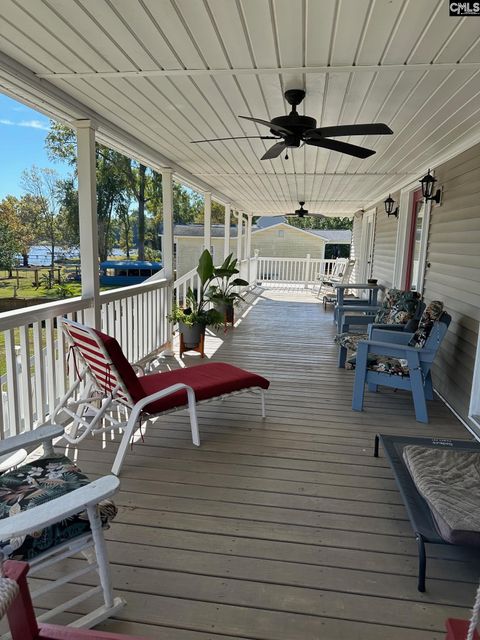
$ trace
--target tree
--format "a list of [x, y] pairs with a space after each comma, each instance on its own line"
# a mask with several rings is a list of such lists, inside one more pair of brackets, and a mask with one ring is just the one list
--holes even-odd
[[12, 196], [7, 196], [0, 204], [0, 268], [5, 269], [9, 271], [9, 278], [13, 274], [11, 273], [16, 261], [16, 256], [20, 253], [21, 247], [20, 238], [18, 230], [18, 218], [15, 209], [14, 201], [17, 199]]
[[26, 194], [18, 201], [17, 212], [19, 227], [19, 234], [21, 246], [20, 252], [22, 256], [23, 266], [28, 267], [28, 258], [31, 247], [38, 242], [41, 232], [43, 204], [42, 199], [30, 194]]
[[[111, 250], [113, 238], [112, 227], [112, 219], [118, 207], [123, 205], [128, 187], [125, 169], [125, 156], [102, 145], [96, 144], [97, 216], [98, 220], [99, 256], [101, 261], [106, 260]], [[51, 122], [50, 130], [46, 138], [45, 144], [49, 157], [53, 160], [60, 159], [69, 163], [72, 167], [76, 167], [76, 138], [75, 131], [62, 124]], [[78, 214], [78, 198], [73, 197], [72, 190], [76, 185], [76, 175], [73, 183], [60, 185], [64, 189], [60, 198], [65, 216], [71, 219]]]
[[49, 248], [51, 259], [51, 268], [54, 269], [55, 255], [55, 250], [61, 241], [60, 230], [57, 224], [57, 218], [60, 207], [60, 203], [57, 185], [59, 180], [56, 171], [50, 168], [45, 168], [41, 169], [34, 165], [30, 170], [26, 170], [22, 173], [21, 184], [25, 192], [39, 204], [38, 218], [39, 226], [39, 239], [47, 242]]
[[127, 259], [130, 259], [130, 255], [133, 243], [133, 216], [130, 212], [130, 201], [126, 201], [117, 208], [117, 219], [119, 234], [119, 243], [120, 247], [124, 252]]
[[326, 216], [322, 217], [312, 216], [306, 216], [302, 218], [295, 216], [289, 216], [288, 220], [289, 224], [298, 228], [306, 229], [345, 230], [352, 230], [353, 226], [353, 219], [346, 217], [330, 217]]

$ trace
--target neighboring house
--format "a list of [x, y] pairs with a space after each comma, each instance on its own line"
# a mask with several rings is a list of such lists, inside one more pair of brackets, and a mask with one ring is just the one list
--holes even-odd
[[[285, 257], [298, 258], [305, 257], [308, 253], [313, 258], [324, 258], [326, 245], [338, 246], [351, 244], [351, 232], [347, 230], [305, 230], [297, 228], [289, 224], [284, 216], [268, 217], [263, 215], [252, 228], [251, 250], [252, 256], [256, 250], [260, 256], [269, 257]], [[176, 272], [178, 278], [194, 268], [203, 249], [203, 225], [175, 225], [174, 232]], [[215, 263], [223, 261], [224, 241], [224, 225], [213, 224], [211, 228], [211, 248]], [[237, 226], [232, 226], [230, 232], [230, 251], [236, 254], [237, 244]], [[245, 249], [245, 236], [242, 237], [243, 253]]]
[[416, 289], [423, 295], [426, 303], [440, 299], [453, 319], [433, 366], [433, 377], [437, 391], [476, 434], [480, 437], [480, 343], [478, 339], [480, 315], [480, 179], [480, 144], [435, 167], [436, 184], [443, 189], [441, 205], [426, 206], [419, 192], [419, 179], [392, 195], [399, 208], [399, 218], [386, 216], [382, 199], [364, 212], [357, 212], [354, 218], [352, 252], [356, 259], [356, 281], [360, 282], [369, 277], [377, 278], [382, 285]]

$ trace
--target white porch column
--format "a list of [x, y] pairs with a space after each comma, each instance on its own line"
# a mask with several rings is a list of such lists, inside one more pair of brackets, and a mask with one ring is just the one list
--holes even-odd
[[77, 162], [79, 213], [79, 225], [81, 269], [82, 298], [91, 298], [93, 302], [93, 307], [84, 311], [86, 322], [91, 326], [100, 329], [101, 325], [101, 311], [99, 293], [98, 229], [97, 224], [96, 175], [95, 132], [92, 122], [88, 120], [76, 120], [77, 142]]
[[230, 237], [231, 215], [231, 205], [226, 203], [225, 207], [224, 230], [224, 259], [226, 259], [230, 253]]
[[[162, 188], [163, 210], [163, 227], [162, 250], [162, 262], [165, 278], [172, 281], [168, 288], [168, 293], [166, 303], [165, 316], [168, 316], [172, 310], [174, 270], [174, 236], [173, 213], [173, 173], [171, 168], [162, 169]], [[168, 356], [173, 356], [173, 324], [167, 321], [167, 341], [164, 349], [161, 355]]]
[[243, 217], [242, 212], [238, 211], [236, 212], [237, 218], [237, 257], [238, 261], [242, 261], [242, 244], [243, 222]]
[[211, 192], [206, 192], [204, 196], [204, 249], [211, 250]]
[[248, 215], [247, 213], [246, 225], [247, 223], [246, 230], [246, 236], [245, 255], [246, 259], [251, 257], [251, 246], [252, 228], [252, 224], [253, 214], [249, 213]]
[[248, 260], [247, 265], [247, 281], [250, 282], [251, 274], [251, 244], [252, 224], [253, 214], [249, 213], [246, 220], [246, 233], [245, 252], [245, 256]]
[[163, 208], [163, 228], [162, 251], [162, 261], [165, 277], [171, 280], [174, 276], [174, 263], [173, 259], [174, 253], [174, 236], [173, 213], [173, 173], [171, 168], [162, 169], [162, 186]]

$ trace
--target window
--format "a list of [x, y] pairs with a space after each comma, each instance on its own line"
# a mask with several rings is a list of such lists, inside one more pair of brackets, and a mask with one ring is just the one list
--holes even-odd
[[285, 235], [285, 231], [283, 230], [278, 230], [277, 233], [278, 237], [279, 237], [283, 238]]

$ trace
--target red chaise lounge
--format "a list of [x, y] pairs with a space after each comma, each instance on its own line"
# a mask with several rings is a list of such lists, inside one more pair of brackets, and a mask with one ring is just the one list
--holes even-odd
[[[54, 423], [62, 412], [67, 413], [74, 422], [65, 432], [64, 436], [71, 444], [76, 444], [89, 434], [120, 428], [125, 430], [111, 471], [118, 476], [134, 431], [142, 420], [181, 409], [188, 409], [190, 418], [193, 443], [199, 447], [200, 441], [195, 404], [243, 392], [258, 391], [261, 397], [262, 417], [266, 417], [264, 393], [270, 382], [262, 376], [222, 362], [206, 364], [146, 375], [138, 375], [124, 355], [118, 342], [113, 338], [97, 330], [68, 319], [62, 319], [63, 328], [70, 344], [70, 353], [77, 376], [77, 380], [60, 402], [53, 414]], [[121, 422], [113, 414], [114, 405], [122, 407], [129, 411], [128, 420]], [[81, 371], [78, 365], [81, 360]]]

